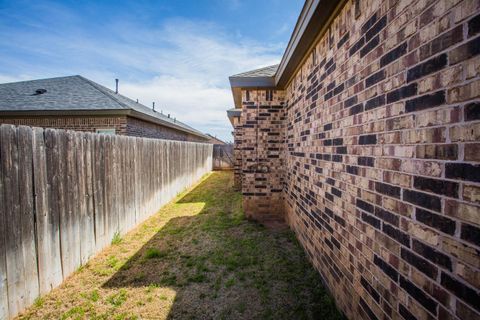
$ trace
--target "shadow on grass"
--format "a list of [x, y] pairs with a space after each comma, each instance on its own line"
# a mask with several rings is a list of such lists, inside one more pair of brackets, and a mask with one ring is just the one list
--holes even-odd
[[104, 288], [127, 288], [132, 287], [169, 288], [175, 291], [175, 297], [168, 312], [168, 319], [342, 319], [332, 300], [323, 287], [318, 274], [309, 263], [291, 231], [271, 231], [255, 223], [245, 220], [241, 208], [241, 195], [233, 190], [232, 172], [216, 172], [178, 201], [171, 209], [176, 211], [167, 224], [163, 227], [104, 284]]

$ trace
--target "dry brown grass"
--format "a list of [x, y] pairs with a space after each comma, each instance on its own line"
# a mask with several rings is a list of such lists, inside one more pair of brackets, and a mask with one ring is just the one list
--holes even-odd
[[321, 285], [319, 276], [305, 259], [303, 252], [290, 231], [273, 231], [245, 220], [241, 208], [241, 195], [232, 189], [232, 172], [215, 172], [205, 178], [195, 187], [182, 194], [152, 217], [129, 233], [122, 239], [116, 238], [113, 245], [104, 250], [62, 284], [21, 315], [18, 319], [337, 319], [341, 318], [332, 301]]

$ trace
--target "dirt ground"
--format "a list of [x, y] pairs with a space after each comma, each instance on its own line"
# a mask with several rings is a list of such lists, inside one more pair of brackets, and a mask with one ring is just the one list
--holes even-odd
[[245, 220], [241, 208], [241, 194], [233, 190], [233, 174], [229, 172], [214, 172], [206, 177], [197, 185], [180, 195], [156, 214], [123, 237], [114, 237], [111, 245], [96, 256], [51, 293], [41, 298], [17, 319], [342, 319], [330, 297], [323, 288], [318, 274], [310, 265], [291, 231], [267, 229], [258, 224]]

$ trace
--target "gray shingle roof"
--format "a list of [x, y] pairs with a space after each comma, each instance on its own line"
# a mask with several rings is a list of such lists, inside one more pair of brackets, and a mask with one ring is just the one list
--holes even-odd
[[[0, 84], [0, 112], [37, 111], [100, 111], [115, 110], [126, 111], [131, 110], [146, 115], [160, 123], [207, 138], [203, 133], [177, 120], [168, 117], [128, 98], [90, 80], [78, 75], [72, 76], [8, 83]], [[45, 93], [36, 95], [35, 92], [39, 89], [47, 89]]]
[[257, 69], [234, 75], [233, 75], [229, 78], [234, 78], [255, 77], [271, 77], [275, 76], [277, 70], [279, 65], [277, 64], [275, 65], [269, 66], [262, 68]]

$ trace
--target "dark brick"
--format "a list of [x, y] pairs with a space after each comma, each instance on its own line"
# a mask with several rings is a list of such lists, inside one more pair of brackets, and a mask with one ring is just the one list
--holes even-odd
[[360, 57], [362, 58], [372, 50], [379, 45], [379, 35], [377, 35], [364, 46], [360, 51]]
[[337, 215], [334, 215], [334, 220], [340, 224], [341, 226], [345, 227], [346, 224], [344, 219], [341, 217]]
[[437, 302], [436, 302], [427, 295], [419, 288], [416, 286], [411, 282], [405, 278], [404, 277], [400, 277], [400, 287], [404, 289], [409, 293], [409, 295], [419, 302], [422, 306], [431, 312], [432, 314], [437, 315]]
[[348, 108], [352, 106], [358, 102], [358, 99], [356, 95], [352, 97], [346, 100], [345, 100], [344, 104], [344, 108]]
[[465, 121], [469, 121], [478, 120], [480, 119], [480, 102], [474, 102], [466, 105], [465, 104], [464, 111], [464, 115]]
[[424, 95], [407, 101], [405, 107], [406, 112], [413, 112], [435, 107], [441, 105], [445, 103], [445, 91], [437, 91], [436, 93]]
[[445, 163], [445, 177], [452, 179], [460, 179], [469, 181], [480, 182], [480, 165], [473, 165], [465, 163]]
[[365, 145], [376, 144], [377, 142], [377, 136], [373, 134], [371, 135], [364, 135], [359, 137], [359, 139], [358, 143], [361, 145]]
[[371, 77], [366, 78], [365, 83], [365, 87], [367, 88], [385, 79], [385, 70], [383, 69], [379, 71], [370, 76]]
[[413, 250], [428, 260], [451, 271], [452, 271], [452, 264], [451, 260], [448, 256], [433, 248], [417, 240], [413, 239], [412, 244], [413, 242]]
[[341, 47], [349, 38], [349, 32], [348, 32], [338, 41], [337, 45], [337, 49]]
[[413, 253], [407, 249], [403, 248], [401, 248], [401, 258], [418, 269], [420, 271], [429, 277], [435, 280], [438, 274], [438, 268], [426, 260]]
[[445, 217], [435, 214], [419, 208], [416, 208], [416, 220], [441, 231], [448, 234], [452, 235], [455, 233], [456, 225], [455, 221]]
[[398, 227], [399, 223], [399, 216], [395, 214], [383, 209], [379, 207], [375, 207], [375, 216], [376, 216], [384, 221], [388, 222], [389, 223]]
[[422, 207], [436, 211], [440, 212], [441, 210], [441, 203], [440, 198], [439, 198], [435, 196], [416, 191], [408, 190], [405, 189], [403, 193], [403, 200]]
[[364, 300], [360, 296], [359, 304], [364, 311], [365, 311], [367, 315], [370, 320], [379, 320], [376, 316], [375, 314]]
[[370, 110], [381, 106], [385, 104], [385, 95], [380, 95], [368, 100], [365, 104], [365, 110]]
[[330, 92], [326, 92], [328, 93], [324, 95], [324, 100], [326, 101], [333, 97], [333, 91], [328, 91]]
[[369, 41], [373, 37], [379, 33], [385, 27], [387, 23], [387, 16], [385, 15], [366, 32], [365, 35], [366, 41]]
[[400, 243], [408, 247], [410, 247], [410, 236], [403, 232], [398, 229], [395, 228], [388, 224], [383, 224], [382, 231], [386, 234]]
[[358, 170], [359, 168], [355, 166], [351, 166], [347, 165], [346, 169], [347, 173], [355, 175], [358, 175]]
[[336, 196], [339, 197], [343, 196], [342, 195], [342, 192], [336, 188], [331, 187], [333, 188], [331, 188], [331, 193]]
[[449, 57], [449, 61], [450, 65], [452, 65], [463, 61], [479, 54], [480, 54], [480, 37], [476, 37], [470, 41], [452, 50], [448, 53]]
[[472, 225], [462, 223], [461, 230], [461, 237], [462, 239], [474, 244], [478, 246], [480, 246], [480, 228], [476, 227]]
[[440, 70], [447, 65], [447, 54], [444, 53], [418, 65], [408, 70], [407, 75], [407, 82], [410, 82]]
[[407, 98], [413, 96], [417, 94], [417, 83], [413, 83], [411, 84], [410, 84], [392, 91], [387, 94], [387, 103], [392, 103], [402, 99]]
[[350, 115], [359, 114], [357, 113], [363, 112], [363, 104], [361, 103], [359, 104], [358, 104], [350, 108]]
[[375, 228], [380, 230], [381, 225], [381, 221], [378, 219], [370, 215], [363, 212], [362, 213], [361, 218], [363, 219], [361, 220], [369, 224]]
[[405, 42], [398, 46], [382, 56], [380, 60], [380, 66], [383, 67], [394, 61], [398, 59], [402, 56], [407, 53], [407, 43]]
[[361, 29], [361, 33], [363, 34], [367, 32], [377, 21], [377, 13], [375, 13], [362, 25]]
[[337, 147], [336, 152], [339, 154], [346, 154], [347, 152], [347, 147], [345, 146], [340, 146], [342, 147]]
[[344, 85], [343, 83], [334, 88], [333, 93], [334, 95], [338, 95], [340, 93], [344, 90]]
[[334, 89], [336, 84], [335, 80], [334, 82], [333, 80], [332, 82], [328, 84], [326, 88], [327, 88], [327, 91], [330, 91]]
[[357, 162], [358, 165], [367, 166], [373, 167], [374, 165], [374, 158], [372, 157], [367, 157], [361, 156], [363, 157], [358, 157]]
[[477, 15], [468, 22], [468, 36], [470, 37], [480, 32], [480, 15]]
[[440, 180], [421, 177], [415, 175], [414, 180], [414, 187], [420, 190], [432, 192], [432, 193], [445, 195], [451, 197], [458, 198], [458, 193], [459, 185], [458, 183], [444, 180]]
[[393, 280], [396, 282], [398, 282], [399, 275], [397, 271], [386, 262], [382, 259], [380, 258], [376, 255], [374, 255], [374, 264], [378, 266], [383, 272]]
[[380, 296], [378, 292], [370, 285], [366, 279], [362, 276], [360, 281], [365, 290], [369, 293], [372, 298], [378, 303], [380, 302]]
[[417, 320], [417, 318], [406, 308], [401, 304], [399, 304], [399, 312], [402, 317], [406, 320]]
[[398, 187], [383, 183], [379, 182], [375, 182], [375, 190], [380, 193], [391, 196], [396, 198], [400, 198], [400, 190], [402, 190]]
[[360, 199], [357, 199], [356, 202], [356, 206], [361, 209], [370, 213], [373, 213], [374, 211], [374, 206]]
[[350, 47], [349, 54], [351, 56], [357, 52], [365, 43], [365, 39], [366, 38], [362, 37], [354, 44]]
[[478, 311], [480, 311], [480, 294], [475, 290], [455, 279], [443, 272], [442, 273], [441, 278], [441, 282], [442, 286], [453, 293]]

